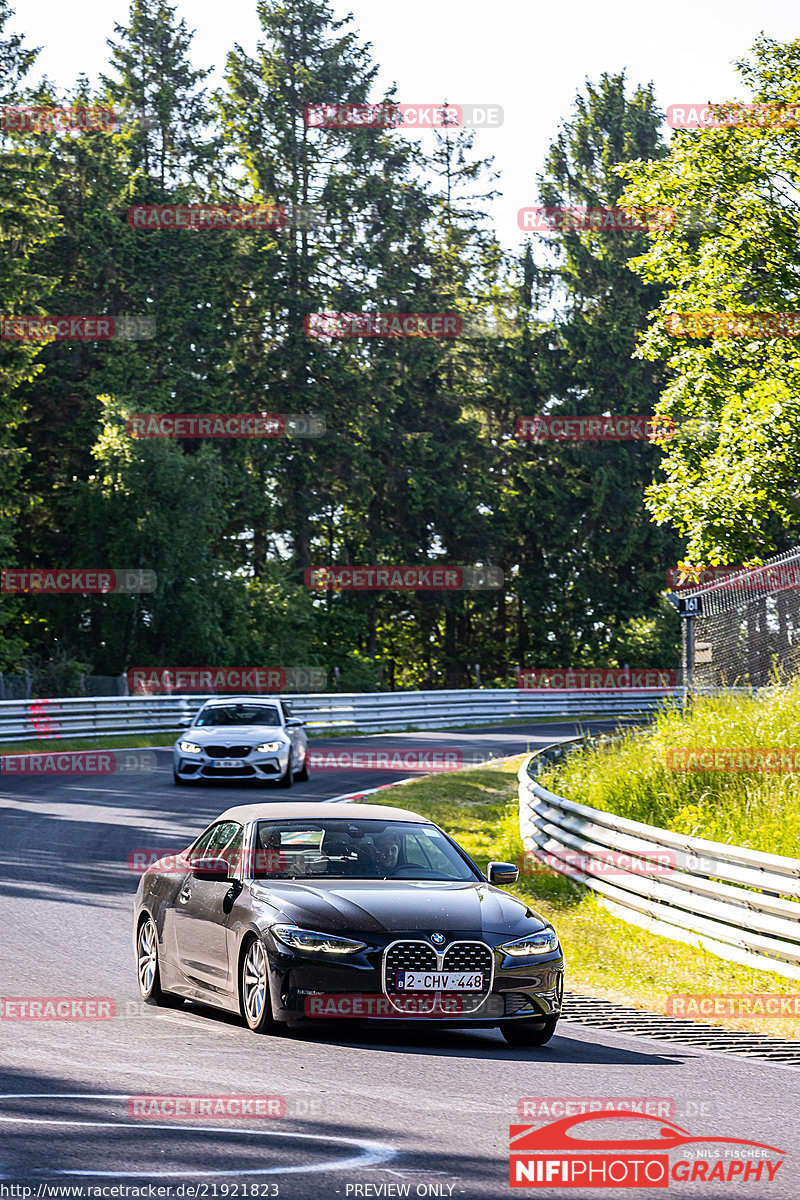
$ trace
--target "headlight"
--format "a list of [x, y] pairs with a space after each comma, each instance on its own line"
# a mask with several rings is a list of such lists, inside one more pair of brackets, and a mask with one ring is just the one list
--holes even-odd
[[181, 752], [187, 754], [198, 754], [202, 752], [202, 748], [198, 745], [194, 743], [185, 741], [178, 742], [178, 747]]
[[339, 955], [348, 954], [353, 954], [365, 948], [365, 943], [320, 932], [307, 930], [291, 925], [274, 925], [271, 932], [281, 941], [291, 948], [301, 950]]
[[547, 927], [543, 930], [497, 947], [509, 956], [527, 956], [538, 955], [559, 949], [558, 936], [552, 927]]
[[275, 752], [280, 750], [281, 746], [281, 742], [277, 741], [269, 741], [271, 742], [266, 742], [256, 747], [257, 751], [264, 752]]

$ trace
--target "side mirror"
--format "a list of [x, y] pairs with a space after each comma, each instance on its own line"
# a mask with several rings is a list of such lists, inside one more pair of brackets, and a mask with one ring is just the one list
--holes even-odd
[[487, 878], [489, 883], [498, 886], [510, 885], [516, 882], [519, 875], [519, 871], [515, 865], [503, 862], [493, 861], [487, 865]]
[[225, 859], [216, 857], [208, 857], [194, 860], [191, 865], [191, 877], [201, 880], [227, 882], [229, 878], [229, 864]]
[[188, 717], [186, 717], [179, 719], [178, 724], [178, 728], [188, 728], [192, 722], [192, 718]]
[[305, 721], [299, 718], [294, 717], [290, 717], [286, 719], [286, 727], [303, 727], [306, 723]]

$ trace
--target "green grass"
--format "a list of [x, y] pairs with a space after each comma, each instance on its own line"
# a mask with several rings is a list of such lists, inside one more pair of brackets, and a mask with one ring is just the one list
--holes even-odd
[[[559, 931], [567, 961], [567, 990], [664, 1013], [669, 994], [794, 993], [797, 985], [777, 974], [749, 969], [680, 943], [661, 938], [622, 921], [608, 913], [591, 893], [559, 874], [523, 873], [515, 886], [506, 890], [527, 902]], [[453, 836], [484, 870], [491, 859], [518, 863], [523, 850], [518, 823], [517, 780], [520, 758], [506, 764], [428, 777], [376, 795], [368, 803], [397, 805], [426, 815]], [[772, 1018], [740, 1020], [705, 1018], [721, 1026], [800, 1038], [800, 1021]]]
[[538, 782], [556, 793], [598, 809], [683, 833], [795, 858], [800, 842], [800, 776], [796, 773], [776, 773], [709, 771], [678, 771], [667, 768], [667, 750], [684, 747], [705, 748], [800, 747], [800, 682], [756, 696], [722, 696], [696, 699], [684, 715], [678, 710], [659, 713], [645, 734], [625, 733], [619, 742], [569, 753], [560, 765], [543, 771]]
[[133, 735], [106, 735], [93, 738], [54, 738], [48, 737], [0, 743], [0, 754], [35, 753], [43, 754], [74, 750], [145, 748], [164, 746], [171, 746], [176, 740], [177, 732], [164, 732]]

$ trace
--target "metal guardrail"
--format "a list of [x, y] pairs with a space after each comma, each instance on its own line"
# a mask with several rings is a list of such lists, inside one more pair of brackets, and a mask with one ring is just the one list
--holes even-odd
[[[670, 703], [680, 703], [681, 689], [640, 690], [610, 694], [587, 691], [542, 695], [515, 689], [472, 689], [468, 690], [351, 694], [290, 694], [284, 698], [294, 715], [305, 720], [311, 732], [376, 732], [414, 728], [431, 729], [518, 720], [571, 718], [582, 715], [611, 716], [649, 714]], [[0, 701], [0, 742], [38, 738], [92, 737], [101, 734], [135, 734], [178, 731], [181, 720], [192, 716], [209, 695], [174, 695], [151, 697], [106, 697]]]
[[800, 860], [688, 836], [627, 819], [565, 799], [539, 785], [534, 777], [538, 761], [555, 758], [556, 747], [547, 747], [542, 754], [528, 756], [518, 772], [520, 828], [526, 851], [552, 868], [589, 887], [615, 916], [669, 938], [707, 949], [716, 955], [757, 969], [772, 971], [792, 979], [800, 979]]

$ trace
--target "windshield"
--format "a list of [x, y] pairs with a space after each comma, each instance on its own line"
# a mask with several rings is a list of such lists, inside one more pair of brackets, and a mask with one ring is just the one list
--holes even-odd
[[308, 877], [458, 881], [475, 881], [482, 878], [443, 833], [431, 825], [417, 823], [363, 819], [350, 820], [332, 819], [260, 821], [257, 830], [254, 878], [288, 880]]
[[281, 726], [280, 714], [275, 706], [240, 703], [228, 705], [214, 705], [202, 710], [198, 715], [195, 722], [195, 726], [227, 726], [236, 725]]

